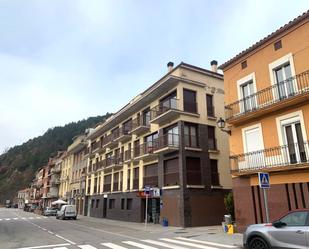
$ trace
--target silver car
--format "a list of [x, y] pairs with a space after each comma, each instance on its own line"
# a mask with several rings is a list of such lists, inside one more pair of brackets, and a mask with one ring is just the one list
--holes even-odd
[[244, 248], [249, 249], [266, 249], [277, 248], [284, 249], [282, 248], [291, 249], [309, 249], [309, 209], [301, 209], [293, 211], [286, 214], [276, 221], [272, 223], [264, 224], [249, 225], [243, 237]]

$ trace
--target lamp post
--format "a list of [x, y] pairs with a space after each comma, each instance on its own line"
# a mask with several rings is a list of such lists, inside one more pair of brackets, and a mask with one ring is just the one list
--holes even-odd
[[224, 132], [229, 133], [227, 134], [231, 135], [231, 130], [227, 129], [224, 129], [226, 125], [226, 121], [221, 117], [217, 120], [217, 124], [218, 128], [219, 128]]

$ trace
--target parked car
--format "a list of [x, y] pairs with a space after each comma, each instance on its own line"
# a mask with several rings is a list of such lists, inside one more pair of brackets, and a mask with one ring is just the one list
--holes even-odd
[[271, 223], [250, 225], [246, 230], [243, 237], [244, 248], [249, 249], [265, 249], [278, 248], [297, 249], [308, 249], [309, 241], [309, 209], [299, 209], [294, 211], [289, 212], [277, 220]]
[[69, 218], [74, 219], [76, 220], [77, 216], [76, 206], [74, 205], [62, 205], [59, 211], [57, 211], [56, 218], [59, 219], [65, 219]]
[[46, 216], [56, 216], [58, 209], [54, 207], [46, 207], [43, 212], [43, 215]]

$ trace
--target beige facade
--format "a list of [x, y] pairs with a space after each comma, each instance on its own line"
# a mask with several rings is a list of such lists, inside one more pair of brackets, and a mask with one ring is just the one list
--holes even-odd
[[[227, 190], [231, 188], [231, 180], [228, 167], [228, 135], [216, 128], [216, 117], [224, 117], [224, 102], [223, 79], [220, 74], [190, 65], [182, 63], [168, 73], [144, 92], [136, 97], [127, 105], [102, 124], [95, 128], [88, 138], [90, 146], [90, 155], [88, 164], [86, 184], [86, 193], [89, 197], [94, 196], [104, 196], [112, 199], [111, 194], [124, 193], [134, 193], [135, 196], [144, 189], [151, 177], [159, 178], [155, 185], [167, 193], [173, 189], [178, 190], [188, 189], [193, 190]], [[164, 157], [175, 154], [176, 160], [199, 160], [200, 155], [207, 158], [200, 161], [196, 167], [206, 172], [205, 178], [209, 177], [209, 181], [197, 179], [195, 184], [186, 184], [182, 186], [183, 180], [178, 178], [182, 175], [180, 163], [176, 163], [178, 169], [176, 178], [170, 182], [166, 183], [172, 175], [159, 168], [164, 164]], [[169, 208], [163, 208], [161, 214], [165, 211], [167, 216], [171, 216], [170, 212], [174, 212]], [[213, 167], [214, 173], [210, 170], [209, 160], [218, 164]], [[175, 220], [174, 225], [185, 225], [183, 221]], [[89, 198], [88, 210], [94, 206]], [[214, 134], [210, 140], [207, 136], [212, 130]], [[217, 180], [211, 183], [211, 173]], [[164, 197], [168, 206], [170, 196]], [[150, 167], [156, 172], [151, 176]], [[194, 156], [183, 156], [189, 152]], [[207, 100], [212, 106], [207, 108]]]

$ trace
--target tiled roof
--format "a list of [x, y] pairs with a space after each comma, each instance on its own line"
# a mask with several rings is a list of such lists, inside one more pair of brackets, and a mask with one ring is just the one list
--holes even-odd
[[309, 10], [307, 10], [307, 11], [297, 17], [288, 23], [278, 29], [262, 39], [254, 44], [248, 48], [244, 50], [226, 62], [219, 66], [219, 69], [224, 69], [231, 64], [241, 57], [247, 54], [263, 44], [281, 33], [287, 30], [291, 27], [295, 25], [304, 20], [309, 19]]

